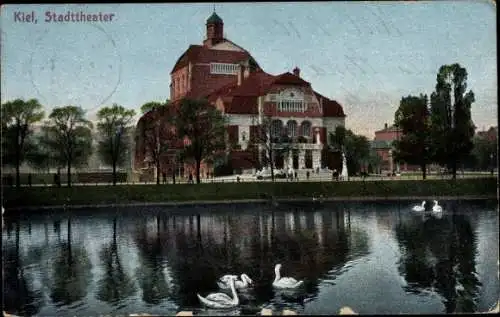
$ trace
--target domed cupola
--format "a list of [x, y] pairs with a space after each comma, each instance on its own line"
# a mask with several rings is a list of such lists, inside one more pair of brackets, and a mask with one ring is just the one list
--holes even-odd
[[223, 20], [217, 15], [215, 11], [214, 11], [212, 15], [207, 19], [206, 24], [223, 24]]
[[223, 41], [223, 20], [217, 15], [215, 11], [214, 11], [211, 16], [207, 19], [206, 24], [206, 38], [203, 42], [204, 46], [210, 47], [215, 45]]

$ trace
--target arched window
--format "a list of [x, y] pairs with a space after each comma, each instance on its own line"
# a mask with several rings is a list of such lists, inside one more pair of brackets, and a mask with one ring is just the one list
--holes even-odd
[[287, 127], [288, 135], [292, 137], [295, 137], [297, 134], [297, 122], [293, 120], [289, 120], [287, 123]]
[[301, 125], [301, 131], [302, 136], [309, 137], [311, 137], [311, 123], [308, 121], [303, 121]]
[[282, 124], [281, 120], [273, 120], [271, 124], [271, 137], [279, 137], [281, 133], [283, 128], [283, 124]]

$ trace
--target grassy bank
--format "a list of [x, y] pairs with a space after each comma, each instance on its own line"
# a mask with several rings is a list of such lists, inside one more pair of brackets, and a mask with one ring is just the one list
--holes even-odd
[[81, 186], [69, 188], [42, 187], [36, 188], [4, 188], [3, 195], [4, 207], [51, 206], [68, 204], [75, 205], [106, 204], [120, 203], [121, 204], [130, 203], [217, 200], [260, 199], [273, 195], [277, 198], [308, 198], [320, 195], [327, 197], [358, 197], [363, 196], [392, 198], [414, 196], [431, 196], [435, 197], [452, 196], [489, 196], [495, 199], [497, 191], [497, 180], [493, 178], [481, 179], [437, 180], [416, 181], [414, 180], [382, 181], [365, 182], [361, 181], [339, 182], [282, 182], [278, 183], [262, 182], [234, 183], [159, 185], [129, 185], [107, 186]]

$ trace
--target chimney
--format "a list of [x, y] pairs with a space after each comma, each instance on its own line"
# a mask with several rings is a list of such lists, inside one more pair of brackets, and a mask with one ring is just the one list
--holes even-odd
[[385, 130], [386, 129], [388, 128], [388, 124], [386, 122], [384, 125]]
[[300, 69], [297, 67], [296, 66], [293, 70], [293, 74], [298, 77], [300, 77]]
[[239, 87], [242, 83], [244, 77], [245, 67], [241, 62], [238, 72], [237, 86], [238, 85]]

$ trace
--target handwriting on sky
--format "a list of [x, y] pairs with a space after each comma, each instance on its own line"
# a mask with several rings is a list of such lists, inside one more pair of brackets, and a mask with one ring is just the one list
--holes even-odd
[[[364, 37], [376, 35], [386, 36], [392, 38], [404, 36], [401, 31], [390, 19], [383, 18], [384, 14], [378, 5], [367, 9], [374, 18], [375, 23], [371, 23], [366, 21], [356, 21], [348, 14], [344, 12], [343, 16], [350, 25], [354, 36]], [[374, 75], [377, 71], [367, 61], [364, 57], [354, 51], [344, 56], [347, 61], [343, 69], [338, 70], [338, 66], [334, 67], [329, 67], [332, 65], [308, 65], [316, 77], [322, 77], [336, 74], [356, 76], [362, 75], [365, 76]], [[309, 15], [307, 18], [313, 23], [314, 27], [306, 30], [296, 26], [292, 19], [286, 22], [273, 18], [273, 23], [277, 26], [274, 30], [276, 36], [283, 36], [294, 37], [298, 39], [303, 39], [310, 38], [311, 34], [334, 39], [339, 35], [333, 34], [335, 30], [330, 30], [320, 23], [317, 22], [314, 17]], [[405, 74], [423, 74], [422, 70], [411, 63], [409, 63], [403, 66], [399, 66], [399, 70]], [[335, 72], [330, 69], [337, 69]], [[325, 68], [330, 70], [326, 72]]]

